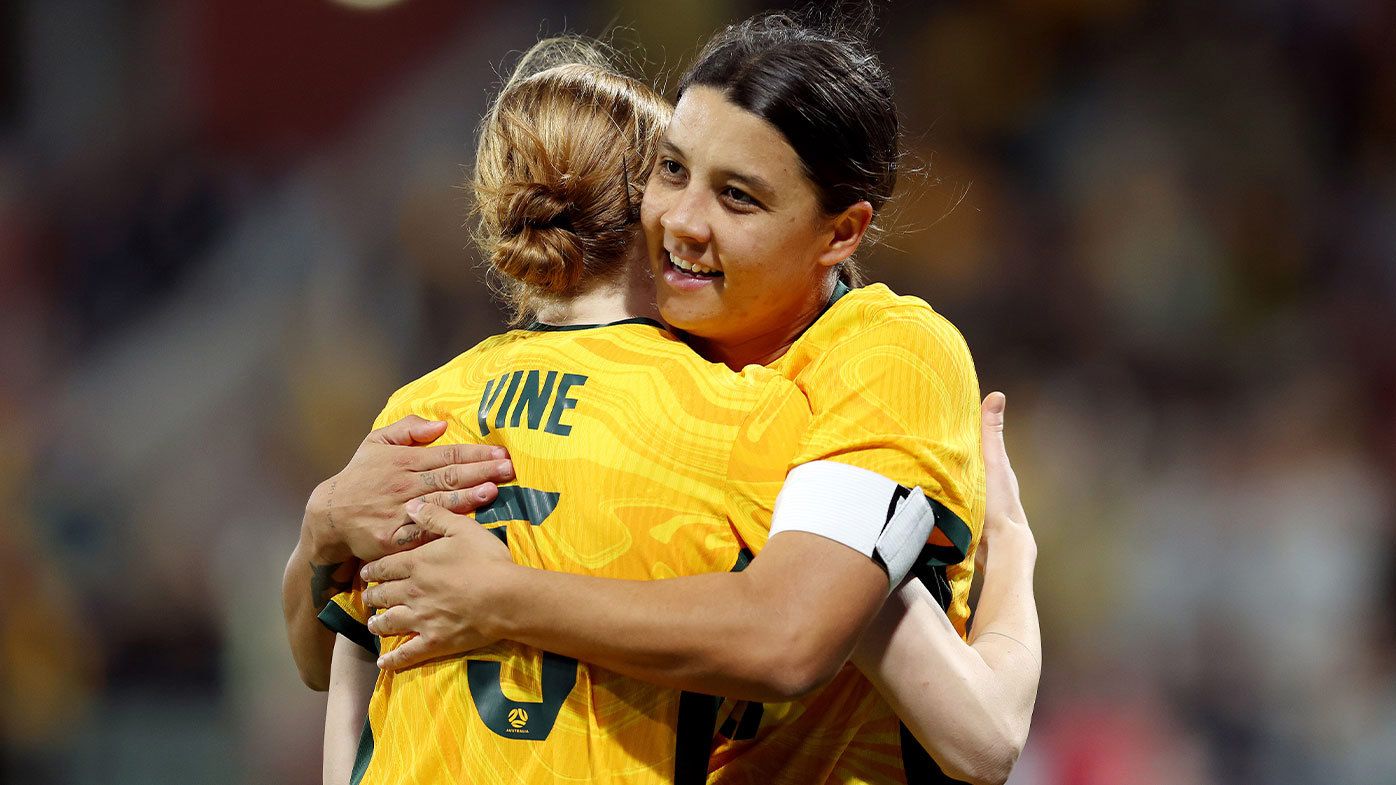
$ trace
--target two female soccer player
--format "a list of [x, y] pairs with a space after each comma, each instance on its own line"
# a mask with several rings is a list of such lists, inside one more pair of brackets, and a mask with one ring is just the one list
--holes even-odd
[[[399, 649], [398, 664], [503, 638], [513, 643], [380, 677], [364, 781], [414, 780], [431, 757], [441, 776], [491, 782], [538, 775], [670, 782], [707, 773], [713, 736], [712, 701], [635, 684], [616, 673], [675, 687], [774, 702], [728, 704], [713, 779], [906, 781], [930, 762], [860, 674], [840, 667], [890, 589], [913, 567], [918, 577], [890, 604], [856, 659], [954, 772], [979, 778], [934, 732], [998, 713], [990, 727], [1024, 727], [1036, 681], [1035, 623], [1027, 580], [1032, 548], [1016, 547], [1015, 589], [993, 592], [1013, 629], [986, 630], [990, 608], [981, 605], [976, 653], [960, 642], [949, 622], [924, 627], [928, 585], [956, 624], [964, 625], [972, 533], [982, 511], [977, 383], [959, 334], [923, 303], [876, 286], [847, 291], [851, 257], [895, 182], [896, 122], [885, 73], [858, 45], [765, 16], [720, 35], [690, 72], [643, 196], [644, 245], [634, 227], [636, 193], [647, 163], [643, 123], [614, 122], [619, 138], [580, 132], [587, 111], [636, 116], [638, 83], [621, 87], [583, 66], [548, 70], [510, 84], [483, 128], [478, 178], [495, 267], [519, 281], [537, 317], [557, 328], [495, 338], [395, 396], [380, 422], [411, 412], [449, 422], [446, 439], [508, 445], [519, 477], [477, 520], [507, 521], [507, 549], [433, 506], [414, 506], [413, 518], [450, 537], [370, 566], [368, 600], [390, 608], [371, 622], [377, 634], [423, 633]], [[964, 706], [936, 707], [927, 685], [953, 676], [917, 672], [920, 662], [1003, 662], [987, 631], [1023, 647], [1030, 666], [980, 672]], [[660, 312], [706, 356], [745, 372], [684, 366], [684, 350], [654, 324], [630, 320], [580, 331], [578, 321], [632, 316], [646, 265], [656, 273]], [[612, 199], [589, 204], [566, 187], [598, 171], [610, 178]], [[509, 102], [512, 90], [563, 85], [571, 75], [582, 81], [548, 101]], [[513, 123], [533, 130], [503, 144], [495, 171], [487, 148]], [[436, 453], [417, 459], [424, 485], [441, 485]], [[460, 559], [434, 584], [432, 557]], [[432, 440], [440, 427], [418, 422], [414, 439]], [[427, 626], [464, 611], [447, 635]], [[760, 553], [741, 574], [713, 574], [744, 564], [744, 550]], [[335, 537], [303, 536], [307, 551]], [[350, 595], [334, 607], [362, 613]], [[944, 658], [902, 656], [908, 648]], [[521, 689], [543, 700], [514, 700]]]

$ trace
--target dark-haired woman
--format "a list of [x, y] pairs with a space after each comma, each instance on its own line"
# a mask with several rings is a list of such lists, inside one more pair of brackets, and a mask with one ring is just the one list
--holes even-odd
[[[671, 107], [648, 86], [588, 60], [594, 53], [584, 42], [543, 41], [529, 53], [482, 123], [472, 183], [480, 225], [476, 240], [505, 287], [521, 327], [484, 341], [392, 395], [375, 427], [412, 415], [447, 424], [441, 442], [507, 447], [518, 476], [476, 520], [493, 528], [492, 541], [521, 562], [541, 569], [636, 580], [728, 570], [742, 558], [732, 525], [753, 528], [768, 517], [782, 479], [785, 456], [793, 453], [810, 415], [803, 395], [787, 378], [757, 365], [738, 373], [704, 360], [631, 302], [652, 299], [637, 203]], [[379, 673], [367, 709], [366, 745], [353, 743], [365, 712], [353, 702], [357, 643], [377, 655], [381, 642], [363, 630], [367, 617], [359, 588], [336, 595], [319, 617], [341, 635], [332, 662], [326, 752], [326, 780], [377, 785], [405, 782], [623, 781], [658, 785], [672, 780], [675, 720], [683, 701], [680, 693], [511, 642], [407, 671]], [[380, 650], [388, 655], [404, 639], [384, 635]], [[542, 700], [520, 700], [518, 691], [539, 689]], [[749, 452], [758, 437], [770, 460]]]
[[[759, 555], [744, 572], [639, 583], [543, 572], [514, 565], [474, 529], [432, 504], [413, 510], [413, 518], [447, 539], [367, 566], [364, 578], [385, 583], [367, 591], [369, 603], [389, 609], [370, 626], [378, 634], [420, 633], [382, 661], [390, 669], [500, 639], [514, 640], [664, 685], [771, 702], [728, 705], [715, 767], [716, 780], [906, 782], [934, 766], [867, 681], [843, 664], [900, 573], [913, 566], [922, 583], [959, 630], [965, 627], [971, 552], [984, 501], [977, 385], [969, 355], [957, 331], [919, 299], [897, 297], [879, 285], [849, 291], [853, 255], [895, 185], [897, 126], [887, 75], [858, 43], [814, 32], [779, 16], [764, 16], [730, 29], [711, 43], [681, 84], [679, 104], [645, 194], [643, 213], [661, 313], [703, 354], [733, 367], [768, 364], [795, 382], [811, 403], [813, 421], [791, 465], [769, 530], [737, 528], [746, 546]], [[706, 762], [713, 716], [691, 713], [700, 765]], [[936, 522], [932, 541], [908, 541], [903, 524], [928, 515]], [[1035, 635], [1008, 636], [1035, 662]], [[1016, 730], [1004, 735], [1011, 758], [1022, 741]]]

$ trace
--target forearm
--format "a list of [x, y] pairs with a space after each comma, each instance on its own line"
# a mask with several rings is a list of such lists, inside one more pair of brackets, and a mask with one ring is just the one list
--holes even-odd
[[[770, 701], [784, 700], [807, 688], [782, 657], [794, 648], [783, 620], [751, 597], [752, 588], [741, 574], [713, 574], [658, 581], [626, 581], [532, 570], [526, 591], [527, 602], [510, 603], [502, 609], [497, 632], [502, 637], [579, 659], [634, 678], [669, 687], [743, 699]], [[688, 598], [705, 597], [702, 606], [693, 607]]]
[[1040, 659], [1036, 615], [1031, 588], [1032, 559], [1001, 542], [995, 544], [996, 550], [975, 618], [976, 642], [968, 646], [919, 582], [909, 583], [890, 599], [858, 647], [853, 660], [875, 684], [916, 737], [951, 777], [974, 783], [1004, 782], [1025, 742], [1040, 673]]
[[317, 619], [320, 611], [333, 595], [351, 585], [354, 563], [352, 559], [337, 562], [324, 560], [339, 558], [316, 553], [309, 538], [303, 535], [290, 556], [283, 576], [282, 599], [284, 621], [292, 654], [303, 682], [313, 690], [324, 691], [329, 687], [331, 656], [336, 636]]
[[1033, 578], [1037, 552], [1032, 536], [1024, 530], [1022, 537], [999, 535], [986, 561], [985, 575], [969, 640], [972, 647], [995, 674], [1004, 698], [1009, 704], [1015, 732], [1025, 738], [1039, 682], [1042, 658], [1039, 620], [1033, 588]]
[[346, 785], [350, 780], [372, 692], [378, 673], [373, 656], [359, 646], [342, 637], [337, 637], [334, 646], [326, 713], [324, 740], [323, 782], [327, 785]]
[[311, 689], [323, 691], [329, 688], [331, 656], [335, 635], [318, 621], [319, 608], [312, 603], [310, 586], [313, 573], [309, 559], [303, 552], [302, 545], [298, 544], [287, 564], [283, 578], [282, 593], [283, 615], [291, 651], [302, 681]]
[[[624, 581], [509, 567], [519, 588], [503, 587], [491, 622], [497, 635], [578, 659], [636, 678], [674, 688], [760, 701], [787, 701], [820, 687], [837, 673], [866, 623], [881, 602], [887, 579], [869, 559], [825, 540], [824, 549], [834, 549], [830, 561], [804, 555], [789, 557], [770, 547], [745, 572], [701, 575], [654, 581]], [[813, 578], [803, 586], [789, 579], [799, 561]]]
[[1042, 657], [1039, 620], [1033, 588], [1033, 576], [1037, 553], [1035, 541], [1027, 530], [1015, 531], [1010, 538], [1000, 534], [993, 544], [986, 563], [985, 576], [970, 637], [971, 647], [993, 674], [998, 704], [1007, 741], [1014, 761], [1026, 742], [1041, 675]]

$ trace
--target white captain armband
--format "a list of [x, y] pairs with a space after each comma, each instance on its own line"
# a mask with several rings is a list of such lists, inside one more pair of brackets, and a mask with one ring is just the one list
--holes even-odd
[[771, 526], [771, 536], [783, 531], [803, 531], [834, 540], [871, 558], [887, 571], [890, 591], [902, 582], [925, 545], [935, 524], [934, 509], [920, 487], [910, 490], [875, 472], [835, 461], [815, 461], [797, 466], [789, 473], [776, 501]]

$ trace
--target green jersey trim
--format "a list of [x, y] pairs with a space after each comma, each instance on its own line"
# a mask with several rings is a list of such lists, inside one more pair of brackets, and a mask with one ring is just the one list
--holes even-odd
[[329, 602], [317, 616], [320, 622], [330, 630], [345, 637], [377, 657], [380, 653], [379, 639], [370, 632], [367, 627], [349, 614], [335, 602]]
[[608, 323], [598, 324], [557, 325], [545, 324], [541, 322], [533, 322], [521, 328], [528, 331], [539, 332], [559, 332], [584, 330], [633, 324], [652, 326], [661, 330], [668, 330], [663, 324], [656, 320], [646, 317], [633, 317]]

